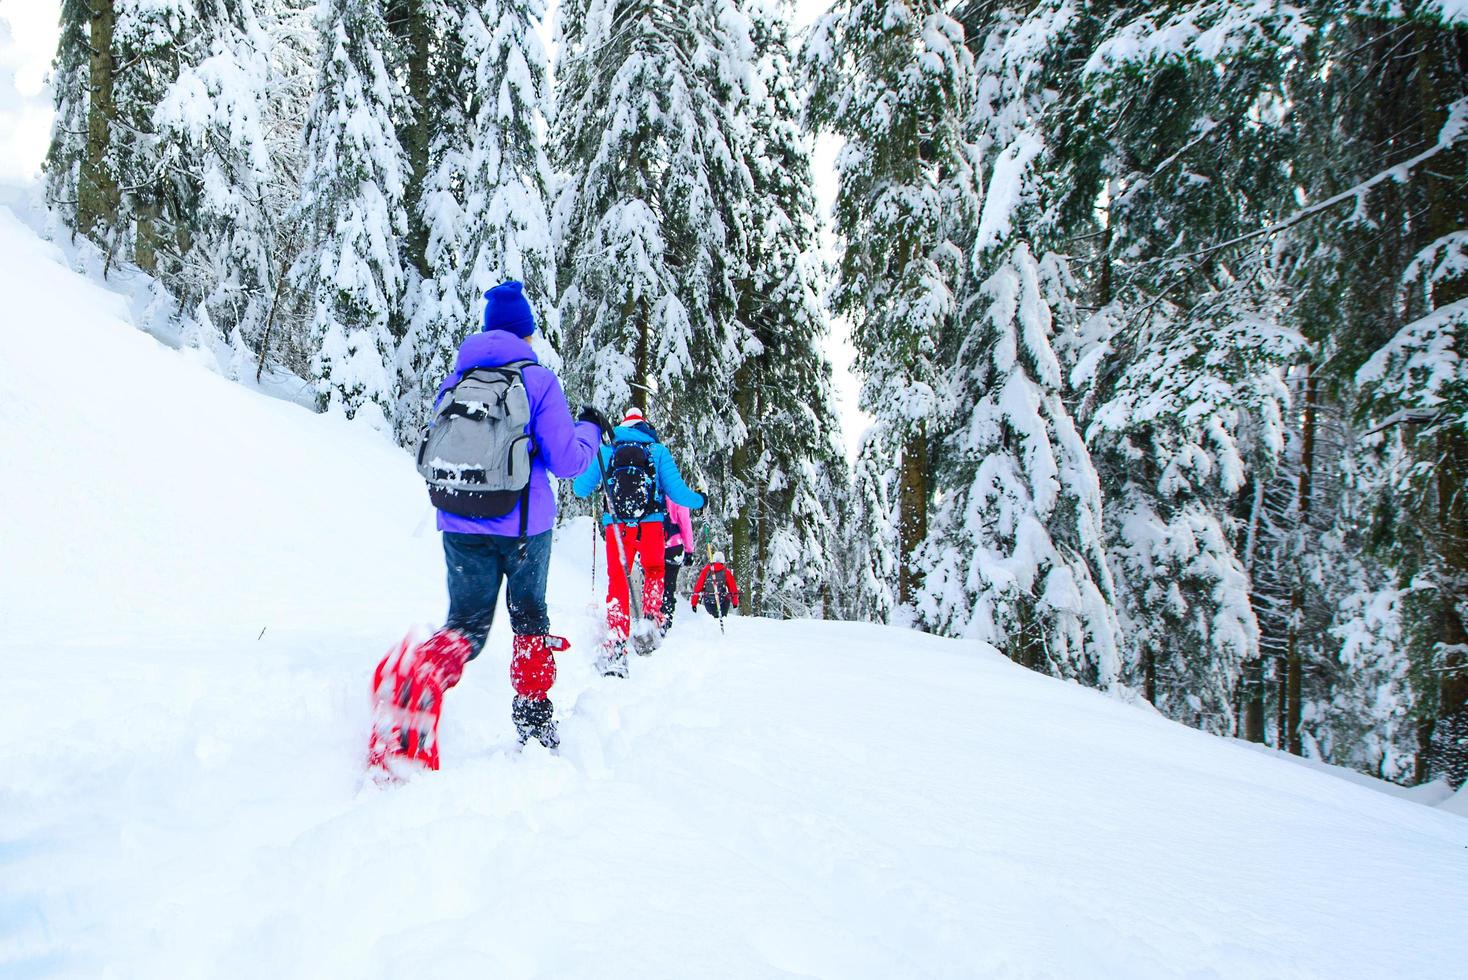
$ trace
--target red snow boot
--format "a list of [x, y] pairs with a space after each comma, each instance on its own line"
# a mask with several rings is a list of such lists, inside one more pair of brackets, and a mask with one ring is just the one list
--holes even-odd
[[569, 641], [561, 636], [545, 635], [515, 635], [511, 665], [511, 677], [515, 695], [512, 704], [512, 716], [521, 745], [534, 738], [548, 749], [555, 750], [560, 744], [549, 693], [557, 675], [554, 654], [571, 648]]
[[402, 779], [414, 766], [436, 771], [439, 767], [437, 732], [444, 693], [458, 682], [472, 650], [467, 639], [455, 630], [440, 630], [419, 644], [410, 633], [378, 664], [373, 680], [374, 716], [367, 765], [375, 780], [393, 782]]

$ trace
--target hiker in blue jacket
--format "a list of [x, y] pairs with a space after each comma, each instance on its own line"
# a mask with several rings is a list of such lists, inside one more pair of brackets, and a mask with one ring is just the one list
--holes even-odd
[[628, 580], [633, 560], [641, 560], [643, 574], [642, 617], [633, 640], [638, 653], [650, 653], [658, 644], [663, 617], [665, 497], [694, 511], [704, 507], [705, 496], [687, 487], [668, 449], [655, 439], [640, 410], [632, 408], [611, 434], [611, 444], [602, 446], [592, 464], [573, 481], [573, 493], [585, 499], [601, 487], [605, 492], [603, 521], [609, 573], [607, 602], [608, 640], [600, 663], [604, 674], [626, 676], [626, 647], [630, 623], [630, 600]]

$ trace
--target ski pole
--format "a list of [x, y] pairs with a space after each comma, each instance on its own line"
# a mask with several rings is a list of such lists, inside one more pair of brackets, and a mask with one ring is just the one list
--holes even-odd
[[721, 632], [721, 636], [725, 634], [724, 617], [724, 599], [723, 588], [716, 578], [715, 584], [715, 591], [716, 605], [719, 613], [718, 618]]

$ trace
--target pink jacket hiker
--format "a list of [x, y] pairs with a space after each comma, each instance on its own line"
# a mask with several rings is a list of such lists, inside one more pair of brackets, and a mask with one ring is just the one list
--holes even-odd
[[665, 548], [681, 547], [687, 552], [694, 551], [694, 539], [691, 527], [691, 518], [689, 509], [676, 503], [670, 498], [665, 498], [667, 524], [671, 524], [675, 529], [665, 537]]

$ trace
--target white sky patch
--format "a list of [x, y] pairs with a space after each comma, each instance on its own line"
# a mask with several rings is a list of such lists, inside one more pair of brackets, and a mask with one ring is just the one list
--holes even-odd
[[[843, 443], [848, 462], [854, 461], [861, 435], [875, 420], [859, 407], [860, 380], [853, 368], [855, 352], [850, 335], [850, 326], [843, 318], [833, 317], [825, 351], [833, 369], [835, 406], [842, 429]], [[832, 213], [838, 188], [835, 161], [844, 143], [839, 137], [827, 135], [817, 138], [812, 161], [814, 191], [822, 223], [821, 253], [833, 269], [840, 254], [840, 239], [835, 233]], [[804, 33], [830, 6], [829, 0], [793, 0], [791, 24], [795, 35], [793, 42], [798, 47]]]
[[[850, 337], [850, 325], [844, 318], [832, 316], [831, 329], [825, 344], [825, 352], [832, 365], [835, 406], [842, 430], [844, 448], [849, 462], [854, 461], [861, 435], [875, 420], [859, 407], [860, 379], [854, 371], [855, 350]], [[833, 269], [840, 256], [840, 240], [834, 229], [832, 213], [837, 187], [835, 160], [844, 143], [836, 136], [823, 136], [817, 139], [812, 161], [812, 168], [817, 205], [822, 217], [821, 254]]]
[[27, 182], [37, 176], [48, 144], [52, 114], [45, 78], [55, 49], [59, 26], [59, 0], [0, 0], [0, 148], [0, 182]]

